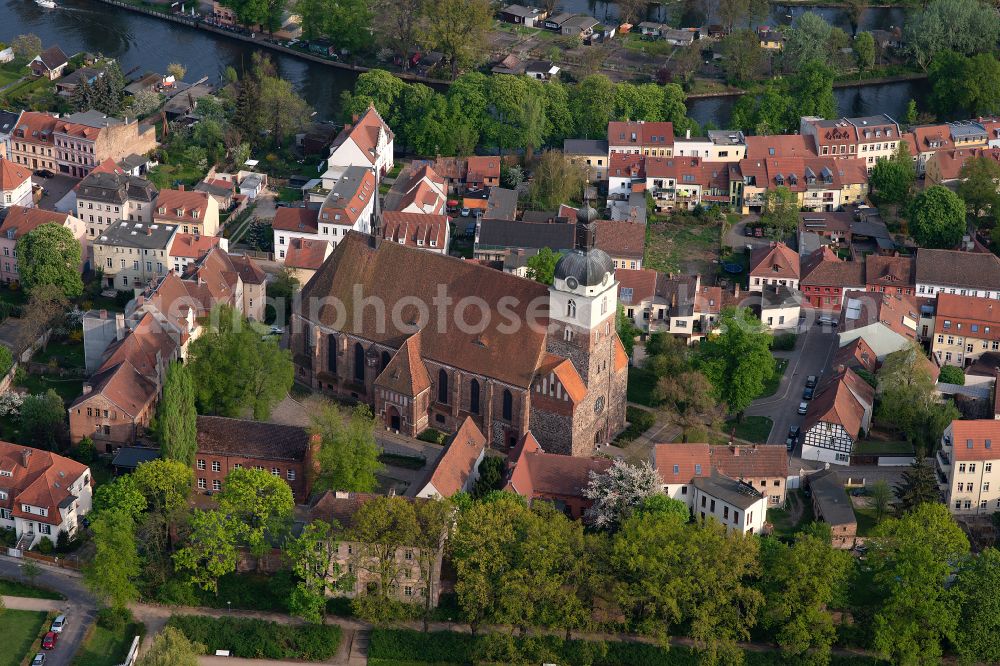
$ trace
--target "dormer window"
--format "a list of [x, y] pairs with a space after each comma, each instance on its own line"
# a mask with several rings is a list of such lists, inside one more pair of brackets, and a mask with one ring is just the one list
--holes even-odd
[[194, 219], [198, 219], [199, 217], [199, 211], [197, 210], [193, 210], [192, 212], [192, 216]]
[[159, 207], [158, 210], [158, 214], [166, 214], [166, 208], [164, 207]]
[[178, 208], [177, 210], [176, 208], [176, 215], [179, 217], [183, 216], [185, 212], [186, 211], [182, 208]]

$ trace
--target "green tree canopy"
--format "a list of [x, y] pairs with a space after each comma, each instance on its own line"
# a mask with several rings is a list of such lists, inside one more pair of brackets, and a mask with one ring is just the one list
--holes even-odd
[[378, 460], [379, 450], [374, 437], [375, 422], [370, 409], [367, 405], [357, 405], [348, 417], [335, 405], [325, 405], [315, 413], [312, 420], [312, 433], [322, 437], [318, 456], [319, 472], [314, 486], [318, 491], [326, 490], [360, 492], [371, 492], [378, 486], [375, 474], [382, 466]]
[[903, 40], [909, 53], [915, 62], [926, 71], [931, 61], [941, 52], [950, 50], [964, 55], [992, 51], [996, 44], [996, 36], [1000, 30], [1000, 17], [993, 6], [979, 0], [933, 0], [919, 10], [908, 16], [904, 25]]
[[126, 511], [118, 509], [110, 509], [99, 514], [90, 526], [95, 552], [90, 563], [84, 570], [84, 580], [90, 590], [99, 598], [116, 608], [123, 608], [137, 599], [139, 595], [136, 582], [140, 572], [140, 562], [137, 550], [133, 519]]
[[531, 200], [542, 209], [554, 209], [561, 205], [582, 197], [587, 173], [577, 164], [571, 161], [559, 150], [546, 150], [535, 164], [530, 191]]
[[230, 471], [225, 478], [222, 491], [216, 495], [220, 510], [233, 518], [238, 526], [240, 538], [257, 558], [261, 557], [271, 545], [271, 540], [278, 538], [286, 532], [289, 526], [294, 505], [294, 499], [290, 488], [286, 482], [265, 470], [238, 468]]
[[53, 389], [48, 389], [44, 394], [32, 395], [25, 398], [22, 403], [20, 410], [21, 437], [28, 443], [37, 448], [56, 450], [66, 435], [66, 409], [62, 399]]
[[900, 483], [895, 488], [895, 493], [899, 503], [899, 507], [902, 512], [908, 512], [914, 510], [924, 504], [931, 504], [939, 502], [941, 498], [934, 469], [932, 465], [922, 458], [918, 458], [908, 468], [903, 471]]
[[984, 549], [977, 557], [971, 558], [959, 572], [954, 590], [961, 607], [961, 613], [953, 640], [962, 664], [985, 663], [1000, 663], [1000, 551], [993, 547]]
[[970, 214], [979, 226], [986, 226], [1000, 216], [1000, 194], [997, 190], [1000, 179], [1000, 163], [988, 157], [981, 156], [966, 160], [961, 169], [960, 176], [961, 181], [958, 186], [958, 195], [963, 199]]
[[549, 285], [553, 283], [555, 267], [561, 255], [550, 248], [544, 247], [539, 250], [537, 254], [527, 260], [527, 264], [528, 268], [527, 277], [542, 284]]
[[92, 512], [97, 515], [107, 511], [117, 510], [128, 514], [134, 522], [138, 521], [147, 508], [147, 500], [138, 486], [132, 473], [117, 477], [109, 482], [100, 484], [94, 492]]
[[20, 237], [16, 243], [19, 271], [24, 287], [29, 290], [41, 285], [53, 285], [59, 288], [68, 300], [82, 295], [83, 287], [81, 276], [81, 245], [69, 228], [53, 223], [47, 223], [39, 226]]
[[144, 655], [137, 660], [137, 666], [198, 666], [198, 657], [206, 652], [205, 646], [198, 643], [190, 642], [182, 631], [174, 627], [167, 626], [154, 638], [152, 643]]
[[291, 613], [313, 623], [322, 623], [326, 613], [327, 593], [336, 587], [336, 577], [339, 571], [331, 571], [331, 563], [338, 547], [334, 526], [322, 521], [314, 521], [307, 524], [300, 535], [288, 541], [284, 549], [286, 557], [298, 581], [289, 600], [289, 606]]
[[933, 365], [916, 345], [888, 354], [876, 376], [878, 395], [876, 413], [881, 422], [892, 425], [917, 446], [929, 452], [941, 435], [945, 425], [958, 416], [957, 411], [951, 403], [940, 402], [935, 393], [935, 379], [931, 372]]
[[237, 539], [241, 529], [234, 518], [221, 511], [204, 511], [195, 509], [189, 518], [190, 533], [185, 546], [173, 554], [173, 560], [177, 570], [187, 573], [191, 582], [205, 590], [218, 594], [218, 579], [236, 570], [238, 558]]
[[749, 29], [739, 29], [722, 38], [721, 49], [723, 57], [722, 66], [728, 83], [734, 84], [751, 81], [756, 77], [764, 63], [766, 56], [765, 52], [760, 46], [760, 39], [754, 31]]
[[831, 33], [831, 25], [819, 15], [811, 11], [807, 11], [800, 15], [793, 21], [792, 28], [786, 33], [782, 56], [786, 71], [793, 72], [798, 71], [810, 61], [825, 62], [829, 60], [828, 45]]
[[950, 249], [956, 247], [966, 231], [966, 206], [960, 197], [944, 186], [934, 185], [919, 193], [913, 200], [909, 209], [909, 228], [914, 239], [920, 247]]
[[710, 335], [701, 343], [696, 362], [697, 366], [713, 385], [718, 400], [726, 404], [731, 413], [741, 414], [763, 390], [765, 382], [774, 374], [774, 359], [769, 349], [772, 337], [748, 308], [727, 308], [722, 311], [718, 325], [719, 333]]
[[900, 205], [905, 203], [909, 197], [910, 189], [916, 177], [915, 171], [909, 157], [907, 143], [900, 141], [899, 146], [899, 153], [892, 159], [878, 159], [869, 177], [869, 186], [880, 202]]
[[175, 361], [169, 367], [164, 385], [163, 394], [157, 409], [157, 435], [163, 457], [168, 459], [177, 460], [189, 466], [193, 465], [197, 448], [197, 414], [195, 408], [195, 392], [190, 372], [187, 367]]
[[444, 53], [451, 67], [452, 79], [456, 78], [460, 69], [472, 66], [482, 61], [486, 55], [481, 46], [486, 43], [492, 20], [492, 10], [488, 0], [436, 0], [426, 5], [426, 18], [424, 38], [430, 46]]

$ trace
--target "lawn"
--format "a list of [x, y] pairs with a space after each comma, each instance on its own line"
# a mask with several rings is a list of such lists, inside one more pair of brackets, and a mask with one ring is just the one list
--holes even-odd
[[764, 387], [757, 399], [773, 396], [776, 392], [780, 384], [782, 378], [787, 368], [788, 363], [787, 359], [777, 359], [775, 365], [775, 371], [770, 379], [765, 382]]
[[13, 61], [0, 65], [0, 87], [6, 86], [29, 74], [27, 69], [25, 59], [19, 58]]
[[[668, 273], [688, 272], [690, 263], [696, 262], [707, 271], [718, 254], [719, 228], [717, 224], [709, 222], [699, 224], [694, 222], [681, 224], [668, 221], [650, 223], [647, 227], [644, 267]], [[692, 216], [684, 216], [685, 220], [698, 220]]]
[[73, 662], [73, 666], [116, 666], [122, 663], [127, 655], [134, 637], [144, 635], [145, 631], [144, 625], [140, 623], [131, 624], [121, 633], [116, 633], [99, 626], [95, 623], [90, 629]]
[[402, 455], [386, 453], [383, 453], [378, 456], [378, 460], [383, 464], [387, 466], [397, 467], [414, 470], [421, 470], [426, 464], [426, 458], [422, 457]]
[[56, 343], [49, 343], [45, 349], [36, 353], [32, 360], [38, 363], [47, 364], [54, 360], [58, 367], [66, 369], [71, 368], [77, 368], [81, 369], [85, 367], [84, 348], [82, 340], [78, 342], [67, 340]]
[[854, 506], [854, 511], [857, 522], [857, 536], [866, 536], [870, 535], [878, 523], [877, 523], [874, 510], [869, 507]]
[[298, 202], [302, 200], [302, 192], [299, 188], [283, 187], [278, 190], [277, 199], [280, 202]]
[[183, 164], [176, 165], [172, 164], [161, 164], [149, 171], [148, 178], [158, 189], [173, 189], [178, 182], [188, 185], [194, 185], [204, 177], [204, 172], [195, 165]]
[[0, 579], [0, 595], [55, 600], [61, 600], [66, 597], [56, 592], [41, 588], [21, 582], [3, 579]]
[[56, 391], [67, 405], [82, 394], [82, 379], [63, 379], [53, 376], [46, 376], [34, 374], [27, 374], [23, 380], [16, 385], [32, 394], [43, 394], [50, 388]]
[[766, 443], [774, 422], [770, 418], [762, 416], [745, 416], [742, 422], [737, 422], [735, 418], [727, 420], [725, 426], [726, 432], [731, 432], [735, 429], [735, 437], [754, 443]]
[[0, 651], [0, 666], [20, 666], [24, 657], [26, 657], [33, 644], [38, 638], [47, 619], [47, 613], [16, 610], [5, 610], [2, 619], [4, 649]]
[[628, 376], [627, 397], [628, 401], [652, 407], [656, 406], [652, 394], [657, 382], [656, 374], [640, 368], [630, 367], [628, 371]]
[[[811, 522], [813, 515], [811, 507], [803, 496], [801, 490], [789, 490], [785, 506], [778, 508], [767, 509], [766, 520], [773, 525], [774, 535], [779, 538], [789, 539], [805, 525]], [[793, 523], [790, 508], [793, 501], [804, 507], [799, 521]]]

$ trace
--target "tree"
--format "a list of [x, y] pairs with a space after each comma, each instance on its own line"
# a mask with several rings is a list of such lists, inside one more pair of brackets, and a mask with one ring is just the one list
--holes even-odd
[[616, 320], [616, 331], [627, 356], [632, 357], [635, 343], [635, 338], [643, 333], [642, 329], [635, 326], [633, 319], [628, 316], [626, 312], [623, 304], [619, 302], [618, 304]]
[[734, 26], [741, 19], [748, 14], [749, 4], [749, 0], [720, 0], [718, 7], [718, 17], [722, 24], [730, 34], [732, 34]]
[[906, 116], [905, 120], [908, 125], [913, 125], [917, 123], [919, 117], [917, 104], [914, 99], [910, 99], [907, 106]]
[[21, 437], [34, 447], [52, 450], [56, 450], [65, 437], [66, 433], [65, 421], [66, 413], [65, 406], [61, 397], [52, 389], [48, 389], [44, 394], [32, 395], [25, 398], [22, 404], [20, 412]]
[[546, 150], [535, 165], [530, 191], [531, 200], [543, 209], [552, 209], [581, 196], [586, 182], [586, 173], [583, 168], [566, 158], [560, 150]]
[[17, 57], [23, 59], [30, 59], [41, 53], [42, 49], [42, 43], [40, 38], [32, 33], [17, 35], [11, 43], [11, 47]]
[[570, 92], [569, 100], [577, 133], [584, 138], [602, 137], [606, 135], [608, 122], [612, 119], [615, 106], [614, 85], [604, 74], [594, 74], [582, 79]]
[[181, 81], [184, 77], [187, 71], [185, 66], [179, 63], [173, 62], [168, 64], [166, 70], [168, 75], [173, 76], [177, 81]]
[[117, 510], [126, 513], [134, 522], [138, 522], [148, 505], [146, 498], [136, 483], [134, 475], [128, 474], [117, 477], [108, 483], [98, 485], [94, 493], [92, 512], [95, 516], [107, 511]]
[[[427, 633], [433, 609], [432, 602], [437, 596], [434, 586], [439, 577], [438, 564], [443, 558], [449, 532], [453, 523], [455, 508], [449, 499], [423, 502], [415, 505], [416, 531], [413, 544], [416, 548], [416, 557], [424, 590], [422, 596], [423, 602], [423, 628]], [[489, 457], [483, 460], [499, 460], [503, 462], [502, 458]]]
[[650, 2], [650, 0], [620, 0], [618, 3], [621, 21], [629, 23], [636, 24], [645, 20]]
[[375, 474], [381, 467], [378, 458], [379, 452], [374, 435], [375, 422], [368, 405], [357, 405], [347, 419], [339, 408], [333, 405], [325, 405], [313, 416], [311, 432], [322, 439], [318, 456], [319, 472], [314, 485], [318, 491], [327, 490], [361, 492], [371, 492], [378, 486]]
[[876, 413], [881, 421], [891, 424], [912, 442], [928, 452], [940, 438], [944, 425], [950, 422], [952, 416], [959, 417], [952, 404], [939, 402], [935, 392], [935, 380], [931, 372], [933, 365], [915, 344], [907, 348], [892, 353], [887, 356], [877, 374], [877, 389], [879, 398]]
[[373, 622], [391, 618], [393, 604], [391, 597], [393, 588], [400, 584], [404, 568], [404, 561], [400, 560], [398, 553], [404, 547], [413, 547], [417, 538], [416, 516], [412, 502], [398, 496], [385, 497], [378, 496], [361, 505], [352, 518], [352, 523], [347, 532], [348, 538], [358, 544], [355, 550], [355, 570], [367, 571], [371, 584], [365, 597], [357, 597], [352, 606], [360, 618]]
[[913, 237], [920, 247], [950, 249], [956, 247], [967, 230], [965, 215], [966, 207], [961, 198], [946, 187], [939, 185], [934, 185], [921, 192], [914, 198], [909, 210], [909, 226]]
[[434, 48], [443, 52], [449, 61], [453, 80], [458, 76], [459, 69], [476, 64], [482, 60], [485, 54], [481, 46], [486, 43], [492, 20], [492, 12], [489, 0], [437, 0], [426, 5], [426, 28], [425, 39]]
[[588, 485], [583, 491], [584, 497], [593, 501], [593, 505], [585, 513], [597, 528], [611, 528], [621, 524], [629, 515], [649, 497], [660, 492], [662, 484], [658, 474], [647, 461], [637, 465], [630, 464], [621, 459], [615, 459], [604, 473], [590, 472]]
[[953, 384], [961, 386], [965, 384], [965, 375], [960, 367], [951, 365], [945, 365], [940, 370], [938, 378], [938, 382], [943, 383]]
[[977, 226], [984, 226], [1000, 214], [1000, 195], [997, 190], [1000, 179], [1000, 163], [991, 158], [980, 156], [965, 161], [961, 169], [959, 177], [961, 181], [958, 186], [957, 193], [965, 203], [968, 211], [976, 222]]
[[720, 416], [718, 403], [716, 399], [713, 385], [703, 373], [696, 370], [686, 370], [677, 374], [667, 374], [660, 377], [654, 390], [654, 397], [663, 409], [667, 410], [676, 422], [684, 428], [685, 436], [684, 441], [688, 441], [687, 436], [688, 429], [706, 425]]
[[763, 390], [765, 382], [774, 374], [774, 359], [770, 352], [771, 336], [748, 308], [728, 308], [722, 310], [718, 325], [720, 333], [711, 335], [703, 341], [697, 357], [697, 366], [713, 385], [717, 399], [726, 404], [730, 412], [740, 415]]
[[862, 14], [866, 6], [864, 0], [846, 0], [846, 10], [850, 24], [851, 24], [852, 32], [856, 36]]
[[561, 255], [548, 247], [544, 247], [539, 250], [537, 254], [529, 258], [527, 262], [527, 278], [546, 285], [551, 285], [554, 278], [555, 267]]
[[788, 81], [788, 91], [794, 91], [794, 104], [789, 107], [791, 115], [788, 124], [793, 126], [797, 125], [797, 118], [801, 116], [815, 116], [823, 118], [831, 118], [836, 116], [836, 104], [833, 93], [834, 70], [823, 61], [817, 60], [808, 60], [799, 67], [796, 72]]
[[174, 553], [173, 560], [177, 570], [187, 572], [192, 582], [205, 590], [218, 594], [218, 578], [235, 571], [238, 559], [236, 540], [241, 528], [232, 517], [220, 511], [202, 511], [196, 509], [189, 518], [190, 531], [186, 546]]
[[401, 63], [404, 70], [409, 68], [411, 56], [416, 49], [423, 28], [422, 24], [425, 16], [425, 0], [379, 0], [376, 5], [380, 19], [380, 23], [388, 28], [380, 32], [380, 36], [384, 43], [392, 49]]
[[917, 64], [926, 71], [930, 63], [939, 53], [949, 50], [965, 55], [990, 51], [994, 48], [997, 34], [1000, 30], [1000, 17], [990, 4], [976, 0], [932, 0], [923, 9], [908, 16], [904, 26], [903, 40], [906, 44], [906, 50]]
[[993, 547], [984, 549], [978, 556], [969, 560], [959, 572], [954, 589], [961, 608], [961, 613], [953, 640], [961, 663], [1000, 663], [1000, 551]]
[[760, 220], [768, 229], [771, 236], [781, 240], [798, 228], [799, 221], [799, 209], [797, 196], [786, 186], [780, 185], [768, 189], [764, 196], [763, 211]]
[[200, 655], [206, 652], [205, 646], [198, 643], [191, 642], [182, 631], [168, 625], [156, 636], [146, 653], [137, 662], [137, 666], [198, 666]]
[[[878, 159], [869, 177], [870, 189], [878, 196], [878, 201], [898, 205], [904, 204], [908, 200], [911, 187], [915, 179], [915, 172], [912, 164], [909, 160], [908, 148], [905, 147], [907, 143], [900, 141], [899, 146], [899, 153], [892, 159]], [[905, 154], [905, 160], [900, 157]]]
[[961, 529], [953, 520], [947, 507], [942, 504], [924, 504], [898, 519], [889, 519], [876, 528], [869, 553], [869, 562], [873, 569], [875, 584], [883, 599], [874, 617], [874, 646], [880, 655], [894, 663], [923, 664], [939, 663], [942, 656], [942, 642], [954, 638], [960, 613], [956, 598], [945, 586], [944, 582], [969, 552], [969, 543]]
[[164, 458], [180, 461], [189, 466], [193, 465], [197, 448], [197, 414], [195, 408], [195, 393], [190, 371], [187, 367], [174, 361], [169, 367], [164, 385], [163, 394], [157, 409], [157, 434], [162, 454]]
[[923, 458], [917, 458], [902, 474], [901, 482], [895, 487], [895, 493], [902, 513], [912, 512], [924, 504], [937, 504], [941, 498], [933, 467]]
[[132, 475], [136, 487], [144, 496], [149, 511], [159, 513], [172, 517], [186, 508], [194, 480], [193, 470], [183, 463], [173, 460], [154, 460], [140, 464]]
[[723, 56], [722, 66], [727, 82], [734, 84], [753, 80], [764, 63], [765, 55], [764, 51], [760, 46], [760, 40], [756, 33], [749, 29], [739, 29], [726, 36], [721, 43], [721, 52]]
[[676, 515], [680, 519], [685, 522], [689, 520], [691, 516], [691, 511], [685, 502], [671, 498], [663, 494], [655, 494], [645, 498], [635, 512], [640, 514], [651, 513], [663, 513]]
[[891, 505], [893, 497], [892, 490], [884, 479], [874, 482], [869, 490], [868, 495], [868, 503], [870, 508], [874, 511], [876, 523], [881, 523], [891, 510]]
[[220, 510], [232, 516], [238, 523], [240, 536], [255, 557], [260, 558], [266, 553], [271, 544], [269, 539], [278, 539], [287, 529], [295, 503], [290, 488], [286, 482], [264, 470], [238, 468], [230, 471], [226, 476], [222, 491], [216, 495]]
[[868, 71], [874, 68], [875, 62], [876, 49], [874, 39], [870, 32], [863, 32], [856, 35], [853, 43], [853, 47], [859, 71], [859, 81], [863, 72]]
[[59, 288], [67, 299], [75, 299], [83, 293], [83, 285], [80, 273], [81, 263], [81, 246], [69, 228], [53, 223], [47, 223], [39, 226], [20, 237], [17, 241], [15, 250], [19, 259], [19, 270], [23, 286], [29, 290], [41, 285], [53, 285]]
[[260, 126], [267, 130], [275, 146], [281, 147], [287, 138], [305, 126], [309, 121], [312, 111], [306, 102], [297, 94], [289, 81], [273, 76], [263, 76], [259, 82], [259, 94]]
[[293, 614], [313, 623], [322, 623], [326, 613], [327, 592], [333, 589], [339, 574], [338, 570], [331, 571], [331, 563], [338, 547], [333, 525], [317, 520], [307, 524], [300, 535], [288, 541], [284, 549], [286, 557], [292, 570], [299, 580], [289, 599], [289, 609]]
[[479, 464], [478, 471], [478, 477], [471, 493], [472, 497], [476, 499], [482, 498], [495, 491], [501, 490], [504, 483], [504, 473], [506, 466], [506, 460], [498, 456], [485, 456]]
[[829, 60], [828, 45], [831, 33], [831, 25], [817, 13], [807, 11], [796, 18], [793, 23], [792, 28], [786, 32], [782, 54], [785, 70], [791, 72], [798, 71], [807, 63], [811, 61], [825, 62]]
[[115, 508], [98, 515], [90, 525], [95, 550], [90, 564], [84, 570], [84, 580], [88, 587], [98, 598], [116, 608], [125, 608], [127, 604], [136, 600], [139, 596], [136, 581], [140, 572], [140, 562], [135, 539], [133, 518], [126, 512]]
[[42, 572], [41, 568], [34, 560], [26, 559], [20, 566], [21, 573], [28, 579], [30, 585], [34, 585], [35, 581]]
[[199, 412], [239, 418], [246, 409], [252, 410], [255, 419], [264, 420], [269, 416], [272, 406], [285, 397], [294, 380], [294, 370], [289, 350], [282, 350], [272, 339], [262, 339], [239, 313], [228, 307], [221, 307], [214, 311], [212, 316], [219, 324], [190, 344], [189, 365], [196, 390]]
[[786, 545], [773, 538], [767, 539], [762, 547], [763, 589], [766, 601], [762, 624], [776, 631], [776, 639], [786, 658], [808, 660], [814, 663], [829, 663], [831, 648], [837, 636], [836, 627], [829, 608], [833, 601], [841, 596], [846, 586], [851, 566], [851, 558], [848, 552], [832, 548], [828, 537], [809, 532], [799, 533], [793, 545]]

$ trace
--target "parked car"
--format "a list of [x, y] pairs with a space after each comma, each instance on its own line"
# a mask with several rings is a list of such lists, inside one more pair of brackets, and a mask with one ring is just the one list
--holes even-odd
[[814, 388], [806, 387], [803, 392], [803, 396], [802, 396], [804, 400], [812, 400], [814, 396]]
[[52, 631], [48, 631], [45, 635], [41, 644], [42, 649], [47, 650], [51, 650], [55, 648], [57, 641], [58, 635]]
[[461, 211], [461, 216], [464, 217], [468, 217], [472, 211], [468, 208], [462, 208]]
[[816, 388], [818, 381], [818, 377], [814, 375], [808, 375], [805, 386], [808, 388]]
[[822, 325], [836, 327], [838, 324], [838, 320], [833, 317], [826, 315], [822, 316], [817, 319], [817, 324]]
[[38, 176], [42, 178], [51, 178], [55, 175], [53, 172], [46, 169], [43, 169], [34, 171], [34, 175]]
[[798, 426], [789, 426], [788, 436], [797, 440], [801, 433], [801, 428]]
[[744, 231], [745, 236], [749, 237], [753, 237], [754, 233], [754, 229], [752, 226], [749, 225], [745, 226]]
[[42, 666], [45, 664], [46, 656], [44, 653], [37, 653], [34, 657], [31, 663], [31, 666]]
[[66, 625], [67, 619], [66, 615], [62, 614], [55, 618], [50, 628], [51, 632], [56, 633], [61, 633]]
[[794, 450], [796, 442], [795, 438], [789, 437], [786, 440], [786, 451], [791, 452]]
[[283, 328], [276, 326], [272, 326], [270, 329], [270, 333], [273, 335], [280, 335], [284, 333], [284, 332]]
[[797, 414], [803, 415], [807, 413], [808, 409], [808, 403], [806, 402], [800, 402], [797, 412], [799, 413]]

